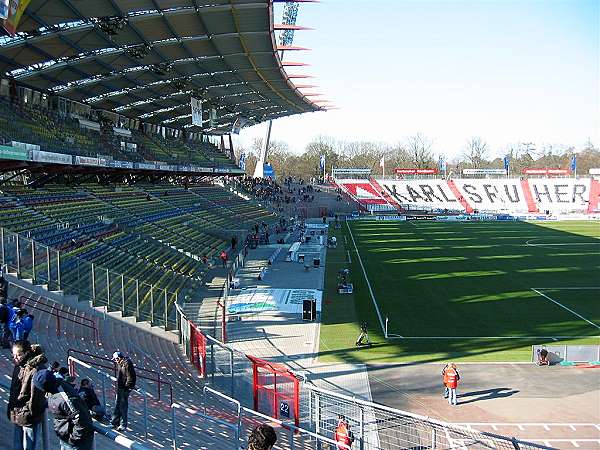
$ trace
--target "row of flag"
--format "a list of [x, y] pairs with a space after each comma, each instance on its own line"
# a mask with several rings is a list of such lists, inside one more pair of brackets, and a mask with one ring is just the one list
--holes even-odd
[[[441, 157], [439, 159], [439, 168], [440, 172], [445, 172], [447, 168], [447, 164], [445, 158]], [[576, 155], [573, 155], [571, 161], [570, 167], [571, 171], [575, 172], [577, 168], [577, 159]], [[508, 173], [510, 168], [510, 160], [508, 156], [503, 157], [504, 170]], [[321, 171], [325, 171], [325, 164], [326, 158], [324, 154], [320, 156], [320, 167]], [[382, 156], [379, 165], [382, 169], [385, 169], [385, 156]]]

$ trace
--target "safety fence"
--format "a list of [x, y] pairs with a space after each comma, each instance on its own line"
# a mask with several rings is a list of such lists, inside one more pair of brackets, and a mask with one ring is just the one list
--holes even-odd
[[362, 400], [317, 387], [311, 383], [305, 383], [301, 389], [301, 407], [304, 423], [310, 424], [311, 429], [320, 434], [333, 436], [340, 415], [347, 420], [356, 437], [356, 448], [363, 450], [388, 450], [413, 448], [426, 449], [522, 449], [549, 448], [544, 446], [490, 433], [478, 431], [367, 401]]
[[[316, 435], [330, 439], [334, 438], [340, 415], [345, 418], [356, 439], [353, 447], [361, 450], [442, 449], [468, 448], [473, 449], [530, 449], [546, 447], [512, 438], [474, 430], [351, 397], [318, 387], [302, 375], [295, 373], [282, 364], [277, 364], [244, 354], [197, 329], [179, 309], [183, 349], [203, 377], [213, 388], [227, 393], [241, 403], [242, 410], [264, 415], [277, 420], [285, 427], [299, 427]], [[336, 449], [323, 439], [314, 439], [312, 449]]]
[[30, 279], [34, 285], [46, 285], [49, 291], [61, 290], [66, 294], [77, 295], [80, 300], [90, 301], [93, 306], [104, 306], [109, 311], [121, 311], [124, 316], [133, 316], [142, 321], [148, 321], [153, 325], [172, 330], [176, 329], [176, 319], [175, 304], [178, 299], [178, 292], [170, 292], [154, 284], [142, 282], [137, 279], [118, 273], [75, 256], [65, 256], [59, 251], [17, 233], [0, 228], [0, 263], [10, 272], [15, 273], [19, 278]]

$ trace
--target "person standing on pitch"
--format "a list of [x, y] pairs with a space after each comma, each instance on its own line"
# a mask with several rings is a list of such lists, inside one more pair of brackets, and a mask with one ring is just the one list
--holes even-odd
[[360, 333], [356, 341], [355, 346], [359, 346], [363, 345], [363, 340], [365, 340], [364, 345], [370, 345], [370, 342], [368, 334], [368, 325], [366, 321], [362, 321], [360, 328]]
[[113, 427], [120, 431], [125, 431], [128, 424], [128, 398], [131, 391], [135, 389], [136, 381], [136, 373], [132, 361], [121, 352], [114, 352], [112, 360], [116, 363], [118, 372], [117, 379], [117, 393], [116, 402], [111, 421]]
[[456, 390], [460, 376], [456, 367], [455, 363], [450, 363], [446, 369], [444, 373], [444, 383], [448, 390], [448, 400], [449, 404], [453, 405], [457, 405], [457, 394]]

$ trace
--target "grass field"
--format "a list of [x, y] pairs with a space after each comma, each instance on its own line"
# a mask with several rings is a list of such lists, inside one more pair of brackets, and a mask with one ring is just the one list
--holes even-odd
[[[530, 345], [546, 343], [600, 344], [600, 223], [589, 221], [541, 222], [401, 222], [364, 220], [345, 223], [341, 230], [329, 230], [338, 238], [338, 248], [327, 251], [326, 280], [320, 341], [320, 358], [325, 361], [343, 360], [371, 362], [467, 360], [476, 361], [526, 361], [530, 359]], [[349, 266], [355, 290], [353, 295], [337, 295], [338, 271]], [[356, 350], [354, 344], [360, 320], [367, 320], [374, 346]], [[384, 337], [375, 303], [384, 322], [388, 316], [388, 340]], [[373, 293], [373, 302], [359, 259], [359, 254]]]

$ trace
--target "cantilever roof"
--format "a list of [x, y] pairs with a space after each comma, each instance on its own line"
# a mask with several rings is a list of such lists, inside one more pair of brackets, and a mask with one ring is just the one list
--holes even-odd
[[218, 126], [208, 132], [228, 132], [238, 115], [254, 123], [279, 117], [322, 109], [294, 86], [281, 64], [276, 45], [271, 0], [32, 0], [19, 23], [17, 36], [0, 39], [0, 71], [15, 78], [19, 83], [131, 117], [140, 117], [144, 121], [178, 128], [191, 125], [190, 95], [194, 92], [217, 106]]

